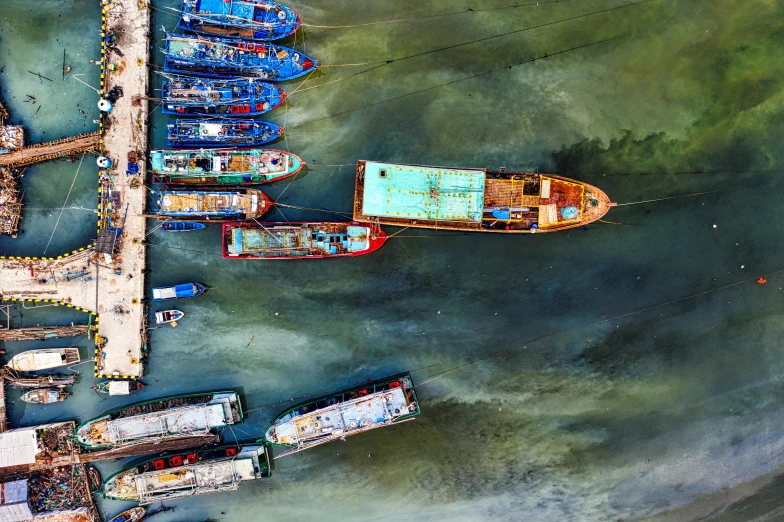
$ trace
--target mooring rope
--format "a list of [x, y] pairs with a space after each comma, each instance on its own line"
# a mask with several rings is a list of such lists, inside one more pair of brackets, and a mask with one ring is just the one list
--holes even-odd
[[[723, 290], [753, 282], [757, 282], [761, 279], [766, 279], [784, 273], [784, 269], [779, 269], [768, 273], [724, 285], [660, 303], [650, 306], [604, 319], [599, 320], [586, 324], [576, 325], [543, 335], [523, 342], [524, 348], [528, 345], [556, 335], [583, 328], [587, 328], [619, 319], [684, 301], [689, 300]], [[464, 368], [497, 356], [514, 353], [510, 350], [494, 352], [466, 363], [444, 371], [416, 385], [415, 387], [423, 385]], [[436, 366], [444, 363], [437, 363], [432, 366]]]
[[[500, 38], [507, 36], [537, 29], [592, 16], [609, 12], [616, 10], [652, 2], [658, 0], [640, 0], [640, 1], [629, 3], [575, 16], [565, 18], [527, 27], [472, 40], [439, 48], [421, 52], [397, 58], [387, 60], [383, 62], [375, 62], [380, 64], [379, 65], [354, 74], [346, 78], [328, 82], [328, 84], [333, 84], [365, 73], [390, 64], [443, 51]], [[310, 88], [317, 88], [323, 85]]]
[[380, 21], [360, 23], [349, 25], [328, 25], [302, 24], [303, 27], [331, 29], [341, 29], [377, 25], [398, 23], [408, 21], [420, 20], [433, 18], [454, 16], [456, 15], [469, 14], [517, 8], [562, 3], [570, 0], [555, 0], [548, 2], [534, 2], [523, 4], [518, 3], [511, 5], [497, 7], [476, 9], [470, 8], [465, 10], [403, 18]]
[[708, 191], [682, 195], [653, 199], [634, 202], [615, 204], [619, 207], [622, 206], [626, 206], [647, 203], [676, 199], [699, 196], [700, 195], [711, 194], [721, 192], [730, 189], [722, 189], [718, 190]]
[[614, 37], [585, 44], [584, 44], [552, 53], [547, 53], [538, 57], [534, 57], [509, 65], [460, 78], [415, 91], [382, 100], [332, 114], [304, 122], [291, 128], [297, 128], [321, 121], [337, 117], [354, 112], [405, 98], [451, 85], [504, 70], [508, 70], [516, 67], [581, 49], [608, 42], [621, 37]]
[[54, 227], [53, 231], [45, 248], [42, 255], [45, 255], [56, 231], [58, 225], [66, 206], [68, 199], [69, 198], [73, 188], [82, 164], [84, 158], [86, 153], [83, 153], [78, 166], [77, 170], [73, 179], [70, 187], [59, 215]]

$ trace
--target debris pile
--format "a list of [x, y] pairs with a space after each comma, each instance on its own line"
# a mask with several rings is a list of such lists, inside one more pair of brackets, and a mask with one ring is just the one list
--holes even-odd
[[24, 146], [24, 127], [8, 125], [9, 126], [0, 126], [0, 153], [4, 153], [19, 149]]
[[29, 489], [29, 498], [32, 511], [36, 513], [59, 511], [68, 511], [92, 505], [88, 484], [88, 478], [85, 468], [81, 465], [65, 466], [39, 472], [32, 473], [28, 479]]
[[18, 178], [21, 174], [19, 170], [0, 167], [0, 234], [10, 235], [16, 237], [21, 216], [22, 204], [22, 196], [18, 187]]

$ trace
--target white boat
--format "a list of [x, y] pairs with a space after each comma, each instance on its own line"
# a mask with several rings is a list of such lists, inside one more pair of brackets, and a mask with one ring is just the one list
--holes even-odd
[[127, 469], [112, 476], [104, 483], [103, 492], [104, 498], [117, 500], [136, 501], [142, 506], [183, 497], [234, 490], [238, 489], [240, 482], [270, 476], [268, 456], [263, 445], [250, 445], [238, 447], [218, 447], [181, 455], [175, 455], [168, 458], [158, 458]]
[[126, 446], [143, 443], [155, 443], [180, 438], [210, 436], [222, 428], [243, 421], [243, 415], [238, 393], [231, 391], [181, 395], [147, 401], [114, 409], [103, 415], [87, 421], [77, 427], [76, 434], [76, 442], [81, 446], [92, 450]]
[[290, 449], [274, 458], [278, 458], [339, 439], [374, 429], [410, 420], [420, 413], [419, 405], [410, 372], [397, 375], [326, 395], [291, 407], [277, 416], [263, 438], [272, 444]]
[[186, 314], [179, 310], [174, 309], [172, 310], [168, 310], [157, 312], [155, 313], [156, 325], [173, 323], [172, 325], [174, 326], [178, 320], [182, 318]]
[[73, 364], [79, 362], [80, 358], [78, 348], [51, 348], [45, 349], [29, 350], [16, 355], [5, 365], [16, 371], [28, 372], [48, 369]]

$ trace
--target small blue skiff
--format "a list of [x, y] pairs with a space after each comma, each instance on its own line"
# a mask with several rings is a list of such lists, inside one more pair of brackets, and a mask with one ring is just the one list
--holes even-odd
[[164, 222], [161, 227], [165, 231], [177, 232], [188, 231], [200, 230], [206, 228], [206, 225], [202, 223], [192, 222], [186, 222], [173, 221], [169, 222]]
[[235, 37], [247, 39], [267, 41], [283, 38], [295, 33], [302, 24], [297, 12], [285, 6], [270, 0], [262, 2], [247, 0], [182, 0], [178, 28], [206, 35]]
[[192, 35], [167, 34], [163, 51], [164, 57], [164, 72], [180, 73], [217, 78], [248, 77], [271, 81], [282, 81], [291, 80], [312, 72], [318, 67], [318, 62], [294, 49], [267, 43], [255, 43], [242, 40], [214, 38]]
[[206, 287], [200, 283], [189, 283], [173, 286], [152, 288], [153, 301], [161, 301], [196, 297], [202, 294], [206, 291]]

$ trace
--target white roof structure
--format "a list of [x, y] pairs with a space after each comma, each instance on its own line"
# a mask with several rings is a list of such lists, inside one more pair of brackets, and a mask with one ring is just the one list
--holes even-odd
[[39, 451], [37, 442], [36, 427], [29, 428], [20, 428], [0, 433], [0, 468], [19, 465], [30, 464], [35, 462], [36, 456]]
[[117, 395], [128, 395], [130, 392], [129, 381], [124, 380], [120, 381], [110, 381], [107, 386], [110, 396]]
[[33, 516], [28, 501], [28, 487], [27, 480], [19, 480], [0, 484], [0, 522], [20, 522], [33, 520]]

